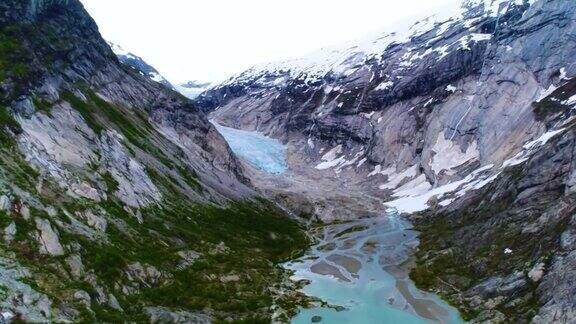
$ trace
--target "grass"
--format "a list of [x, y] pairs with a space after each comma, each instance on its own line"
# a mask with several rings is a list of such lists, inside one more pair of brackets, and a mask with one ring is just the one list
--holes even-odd
[[80, 113], [84, 120], [91, 129], [99, 136], [105, 128], [95, 117], [95, 111], [93, 106], [86, 102], [85, 102], [69, 91], [65, 91], [61, 94], [61, 98], [62, 98], [69, 103], [75, 109]]
[[54, 105], [38, 96], [33, 96], [33, 103], [37, 110], [46, 114], [51, 117], [51, 110], [53, 106]]
[[119, 188], [119, 183], [112, 175], [109, 171], [106, 171], [102, 176], [103, 179], [106, 184], [107, 191], [109, 194], [114, 192], [118, 190]]
[[0, 32], [0, 81], [2, 81], [9, 77], [13, 77], [19, 79], [26, 78], [29, 72], [29, 68], [27, 64], [31, 59], [29, 52], [23, 46], [19, 39], [19, 32], [18, 28], [4, 27]]
[[9, 113], [7, 108], [0, 107], [0, 146], [5, 147], [13, 147], [15, 142], [12, 135], [8, 131], [15, 132], [19, 132], [21, 129], [20, 124], [16, 121], [14, 119]]

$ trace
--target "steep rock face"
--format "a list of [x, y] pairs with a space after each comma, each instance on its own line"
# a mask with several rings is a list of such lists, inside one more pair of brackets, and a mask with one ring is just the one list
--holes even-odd
[[[131, 321], [135, 322], [175, 320], [208, 322], [223, 319], [269, 321], [273, 317], [285, 320], [305, 298], [297, 293], [286, 272], [274, 264], [306, 247], [307, 240], [300, 227], [272, 204], [260, 198], [250, 186], [238, 161], [202, 111], [186, 98], [121, 63], [100, 35], [96, 25], [77, 0], [31, 1], [9, 0], [0, 2], [0, 235], [0, 321], [17, 320], [36, 322]], [[233, 284], [218, 280], [231, 275], [234, 269], [243, 269]]]
[[576, 169], [574, 155], [576, 151], [574, 113], [576, 93], [576, 79], [570, 79], [532, 106], [539, 121], [554, 128], [539, 138], [524, 145], [523, 150], [506, 161], [486, 186], [465, 193], [461, 198], [447, 206], [436, 205], [432, 210], [411, 217], [422, 233], [418, 264], [411, 275], [420, 286], [440, 291], [443, 295], [460, 305], [467, 315], [478, 320], [506, 321], [533, 321], [538, 323], [571, 322], [576, 306], [573, 297], [575, 287], [573, 283], [574, 261], [574, 222], [575, 208], [574, 173]]
[[[81, 4], [73, 2], [43, 2], [33, 3], [22, 14], [34, 20], [34, 25], [46, 30], [46, 35], [36, 33], [29, 27], [23, 26], [21, 33], [10, 36], [15, 38], [29, 36], [21, 45], [24, 52], [28, 47], [34, 51], [22, 59], [22, 66], [27, 65], [26, 70], [16, 83], [3, 82], [7, 103], [13, 102], [12, 112], [25, 118], [43, 106], [49, 107], [62, 99], [61, 94], [68, 90], [74, 96], [63, 100], [91, 101], [100, 108], [115, 105], [126, 111], [127, 120], [113, 120], [117, 117], [110, 113], [107, 121], [95, 120], [96, 133], [109, 122], [121, 124], [116, 126], [127, 140], [140, 135], [129, 130], [122, 125], [125, 121], [139, 122], [143, 118], [142, 124], [151, 123], [169, 136], [163, 137], [157, 131], [147, 135], [154, 144], [164, 146], [162, 150], [179, 159], [179, 155], [187, 157], [184, 161], [202, 177], [206, 179], [206, 184], [213, 189], [213, 195], [235, 196], [242, 189], [236, 178], [243, 178], [237, 163], [224, 142], [199, 110], [187, 101], [138, 75], [127, 70], [117, 63], [114, 55], [98, 33], [97, 27], [89, 16], [75, 14], [83, 11]], [[82, 149], [87, 143], [71, 140], [72, 136], [81, 137], [86, 130], [77, 132], [75, 125], [82, 124], [73, 118], [65, 119], [44, 117], [42, 122], [47, 126], [62, 132], [61, 136]], [[35, 129], [39, 138], [45, 135], [37, 126], [23, 127], [23, 137], [30, 135], [29, 129]], [[45, 144], [35, 148], [42, 150], [58, 149], [59, 145]], [[91, 86], [91, 94], [76, 90], [80, 84]], [[134, 144], [145, 153], [155, 155], [147, 151], [144, 143]], [[52, 41], [51, 37], [63, 36], [59, 41]], [[92, 137], [92, 143], [100, 140], [97, 135]], [[238, 188], [236, 192], [227, 189], [231, 186]], [[64, 133], [69, 129], [77, 135]], [[41, 152], [28, 152], [37, 155]], [[16, 3], [14, 7], [24, 6]], [[54, 151], [47, 155], [56, 155]], [[81, 118], [76, 114], [75, 119]]]
[[[211, 112], [211, 118], [224, 125], [249, 130], [256, 130], [289, 143], [319, 169], [333, 171], [342, 176], [357, 180], [371, 174], [369, 187], [377, 193], [382, 186], [392, 190], [424, 174], [427, 183], [432, 186], [456, 180], [469, 173], [470, 168], [494, 163], [499, 164], [532, 138], [536, 138], [546, 129], [534, 114], [532, 104], [576, 73], [573, 58], [575, 49], [573, 37], [576, 31], [574, 6], [565, 1], [487, 1], [464, 1], [461, 8], [453, 8], [398, 29], [396, 33], [382, 33], [343, 48], [330, 48], [300, 59], [257, 66], [208, 91], [196, 100], [203, 109]], [[416, 166], [416, 171], [394, 183], [389, 180]], [[336, 152], [329, 157], [326, 152]]]
[[570, 179], [576, 168], [573, 157], [576, 148], [574, 126], [573, 121], [546, 144], [521, 163], [501, 170], [497, 178], [480, 190], [471, 191], [448, 207], [441, 207], [412, 218], [422, 232], [418, 266], [411, 273], [418, 284], [424, 287], [437, 289], [466, 310], [466, 314], [479, 320], [497, 320], [528, 321], [534, 318], [538, 322], [568, 322], [576, 307], [574, 300], [562, 298], [573, 293], [574, 288], [570, 274], [574, 269], [572, 238], [575, 195], [569, 188]]

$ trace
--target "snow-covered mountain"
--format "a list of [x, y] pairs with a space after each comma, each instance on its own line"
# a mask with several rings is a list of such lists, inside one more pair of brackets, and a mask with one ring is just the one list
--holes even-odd
[[204, 82], [193, 80], [195, 81], [190, 81], [176, 85], [175, 86], [175, 90], [176, 90], [185, 96], [191, 99], [194, 99], [207, 90], [211, 87], [212, 83], [210, 82]]
[[[455, 1], [450, 5], [438, 8], [434, 14], [429, 13], [409, 18], [395, 23], [381, 32], [373, 34], [361, 39], [321, 49], [304, 57], [259, 64], [231, 78], [221, 85], [248, 83], [254, 81], [258, 82], [262, 85], [270, 84], [279, 85], [283, 80], [298, 79], [311, 83], [319, 81], [329, 76], [337, 77], [350, 75], [364, 64], [384, 64], [384, 54], [388, 48], [396, 47], [404, 44], [413, 43], [413, 47], [407, 48], [403, 55], [402, 66], [406, 71], [410, 65], [428, 55], [436, 56], [439, 61], [450, 52], [460, 49], [469, 50], [469, 43], [487, 42], [492, 35], [484, 30], [476, 30], [456, 39], [452, 43], [434, 47], [442, 38], [447, 36], [446, 31], [454, 31], [457, 26], [469, 29], [485, 18], [497, 18], [499, 12], [505, 15], [509, 7], [528, 5], [536, 0], [515, 0], [511, 2], [507, 0], [466, 0], [461, 2]], [[416, 42], [420, 38], [427, 38], [427, 42]]]
[[134, 69], [139, 73], [148, 77], [152, 80], [180, 93], [192, 100], [202, 93], [208, 90], [212, 84], [209, 82], [203, 82], [194, 80], [179, 84], [174, 84], [169, 81], [163, 76], [152, 66], [145, 61], [140, 57], [126, 50], [119, 45], [109, 42], [108, 43], [109, 45], [118, 58], [120, 62]]
[[169, 88], [170, 89], [174, 89], [174, 86], [164, 77], [152, 66], [145, 61], [140, 57], [126, 50], [119, 45], [115, 44], [111, 42], [108, 42], [109, 45], [118, 58], [120, 62], [134, 69], [139, 73], [148, 77], [152, 80], [161, 84]]

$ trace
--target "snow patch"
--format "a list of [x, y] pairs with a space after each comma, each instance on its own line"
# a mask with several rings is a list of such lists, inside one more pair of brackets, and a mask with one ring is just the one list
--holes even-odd
[[[310, 83], [321, 80], [329, 74], [342, 75], [347, 76], [357, 71], [357, 66], [362, 65], [369, 60], [381, 61], [383, 52], [392, 44], [406, 44], [416, 37], [433, 31], [437, 37], [441, 37], [453, 25], [459, 23], [470, 26], [480, 17], [471, 18], [465, 17], [465, 13], [471, 9], [471, 5], [485, 4], [483, 16], [496, 16], [501, 4], [507, 4], [506, 0], [484, 0], [475, 4], [475, 0], [471, 0], [463, 5], [457, 0], [440, 8], [435, 12], [409, 18], [363, 39], [353, 41], [340, 45], [327, 47], [303, 57], [256, 65], [248, 70], [237, 75], [228, 80], [224, 84], [251, 82], [264, 84], [273, 77], [284, 76]], [[420, 55], [411, 53], [403, 59], [407, 60], [411, 56], [410, 61], [405, 61], [401, 65], [409, 65], [415, 60], [437, 51], [440, 60], [448, 53], [448, 46], [434, 49], [429, 49]], [[483, 41], [489, 38], [489, 34], [474, 34], [468, 37], [467, 42], [474, 41]]]
[[310, 138], [308, 138], [307, 143], [308, 146], [313, 149], [315, 146], [313, 140]]
[[368, 177], [371, 177], [377, 175], [389, 176], [395, 172], [395, 168], [393, 167], [391, 167], [384, 169], [383, 170], [381, 165], [376, 165], [374, 168], [374, 170], [368, 174]]
[[115, 54], [119, 56], [126, 56], [130, 55], [130, 52], [126, 50], [119, 45], [115, 44], [111, 42], [107, 42], [110, 47], [114, 53]]
[[512, 166], [518, 165], [523, 163], [528, 160], [531, 154], [544, 145], [552, 138], [563, 131], [565, 130], [562, 127], [561, 129], [549, 131], [543, 134], [538, 138], [525, 144], [522, 151], [518, 152], [515, 156], [504, 161], [500, 168], [503, 169]]
[[524, 148], [529, 150], [546, 144], [548, 141], [556, 135], [564, 131], [564, 128], [562, 128], [557, 130], [549, 131], [543, 134], [537, 139], [530, 142], [524, 145]]
[[403, 197], [407, 196], [420, 195], [425, 193], [432, 189], [432, 185], [428, 182], [425, 175], [421, 173], [421, 175], [405, 184], [394, 191], [393, 197]]
[[567, 106], [571, 106], [576, 104], [576, 95], [574, 95], [569, 98], [563, 101], [562, 100], [562, 104]]
[[343, 156], [338, 157], [339, 154], [342, 154], [342, 145], [338, 145], [329, 151], [320, 159], [323, 161], [314, 167], [319, 170], [324, 170], [328, 169], [333, 168], [336, 173], [340, 173], [345, 167], [350, 166], [356, 163], [364, 154], [364, 150], [361, 150], [354, 155], [351, 160], [346, 159], [346, 154], [341, 155]]
[[394, 83], [390, 81], [386, 81], [379, 84], [374, 90], [379, 91], [387, 90], [387, 89], [391, 88], [394, 84]]
[[416, 176], [417, 174], [418, 167], [419, 166], [415, 165], [397, 174], [390, 174], [388, 177], [388, 182], [379, 186], [380, 190], [391, 189], [396, 189], [400, 184], [400, 183], [406, 179], [412, 178]]
[[564, 67], [559, 70], [560, 74], [559, 79], [562, 80], [566, 80], [568, 79], [567, 76], [566, 70]]
[[[446, 206], [453, 202], [456, 198], [464, 196], [469, 191], [479, 189], [496, 179], [499, 173], [491, 176], [488, 171], [492, 169], [494, 165], [487, 165], [472, 172], [468, 176], [461, 180], [450, 183], [424, 192], [425, 185], [422, 185], [422, 188], [410, 190], [406, 189], [395, 193], [394, 197], [402, 197], [395, 200], [389, 201], [384, 204], [388, 207], [395, 208], [400, 212], [405, 213], [412, 213], [422, 211], [429, 208], [428, 201], [435, 196], [439, 201], [439, 205]], [[448, 193], [452, 193], [451, 197], [445, 197]]]
[[441, 132], [438, 137], [436, 142], [432, 149], [436, 153], [432, 159], [431, 164], [431, 169], [437, 174], [444, 170], [450, 170], [464, 164], [469, 161], [474, 160], [479, 158], [479, 152], [476, 141], [472, 142], [468, 147], [466, 151], [462, 152], [461, 148], [454, 142], [445, 138], [444, 132]]
[[559, 88], [553, 84], [552, 84], [546, 89], [542, 89], [539, 94], [538, 99], [535, 101], [539, 102], [541, 101], [550, 95], [556, 90]]

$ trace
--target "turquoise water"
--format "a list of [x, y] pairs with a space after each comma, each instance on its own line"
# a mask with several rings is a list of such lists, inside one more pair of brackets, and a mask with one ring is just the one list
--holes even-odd
[[[322, 323], [339, 324], [350, 323], [361, 324], [384, 323], [462, 323], [457, 310], [446, 304], [434, 294], [419, 291], [408, 278], [406, 271], [400, 265], [408, 260], [410, 248], [417, 244], [415, 232], [406, 229], [407, 224], [400, 220], [396, 212], [385, 216], [343, 224], [329, 225], [320, 230], [318, 234], [319, 242], [302, 258], [285, 264], [285, 267], [294, 271], [294, 280], [305, 279], [312, 283], [304, 287], [303, 292], [309, 295], [318, 297], [332, 305], [343, 306], [344, 310], [318, 307], [310, 309], [301, 309], [298, 315], [291, 321], [295, 324], [310, 323], [313, 316], [322, 316]], [[334, 262], [334, 255], [347, 258], [361, 264], [361, 268], [355, 273], [341, 263]], [[315, 273], [312, 269], [323, 261], [330, 269], [340, 271], [337, 275]], [[361, 227], [362, 230], [342, 235], [341, 233], [353, 226]]]
[[234, 153], [254, 166], [266, 172], [279, 175], [283, 173], [287, 168], [285, 157], [285, 148], [278, 140], [267, 137], [259, 133], [240, 130], [223, 126], [213, 123], [217, 129], [223, 136]]

